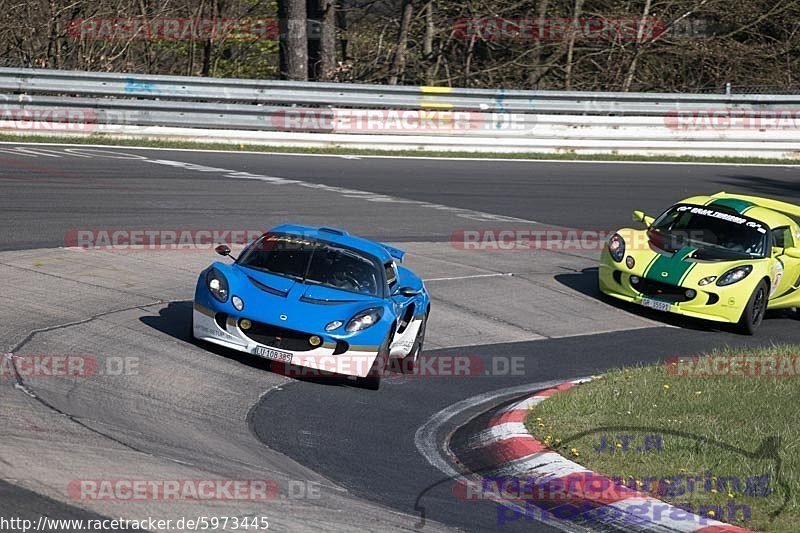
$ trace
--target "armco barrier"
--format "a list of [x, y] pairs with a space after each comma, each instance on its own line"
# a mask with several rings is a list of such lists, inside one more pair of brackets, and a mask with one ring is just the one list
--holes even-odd
[[673, 155], [755, 156], [789, 158], [800, 158], [800, 95], [738, 95], [524, 91], [318, 83], [64, 71], [39, 69], [0, 68], [0, 131], [30, 134], [91, 134], [105, 136], [324, 147], [336, 146], [362, 148], [512, 152], [556, 152]]

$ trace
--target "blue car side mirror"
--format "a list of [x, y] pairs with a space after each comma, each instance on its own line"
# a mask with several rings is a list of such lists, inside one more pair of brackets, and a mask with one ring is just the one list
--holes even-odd
[[401, 287], [394, 291], [393, 296], [400, 295], [406, 297], [413, 297], [419, 295], [422, 291], [409, 287]]

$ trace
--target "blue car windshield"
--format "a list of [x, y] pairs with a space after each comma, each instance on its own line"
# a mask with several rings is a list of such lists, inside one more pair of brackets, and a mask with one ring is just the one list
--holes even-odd
[[352, 249], [313, 239], [287, 234], [267, 233], [252, 244], [236, 262], [241, 266], [295, 279], [304, 283], [319, 285], [355, 293], [373, 296], [382, 296], [382, 282], [381, 271], [376, 261]]
[[673, 252], [685, 246], [697, 248], [696, 258], [711, 260], [725, 260], [759, 258], [765, 257], [768, 250], [768, 228], [761, 222], [733, 211], [717, 208], [713, 206], [701, 206], [685, 204], [672, 207], [654, 222], [648, 233], [651, 242], [657, 247]]

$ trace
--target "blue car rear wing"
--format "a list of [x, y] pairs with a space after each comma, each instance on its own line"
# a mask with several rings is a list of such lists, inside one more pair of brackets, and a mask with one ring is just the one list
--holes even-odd
[[378, 243], [387, 250], [390, 255], [399, 262], [402, 263], [405, 255], [405, 252], [402, 250], [384, 243]]

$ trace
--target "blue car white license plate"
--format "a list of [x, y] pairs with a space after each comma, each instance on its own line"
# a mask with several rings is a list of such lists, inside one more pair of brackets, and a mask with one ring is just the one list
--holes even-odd
[[292, 362], [293, 354], [277, 350], [262, 346], [256, 346], [252, 351], [252, 353], [258, 356], [273, 360], [289, 363]]
[[664, 312], [670, 312], [671, 303], [666, 302], [647, 298], [643, 298], [641, 302], [643, 306]]

